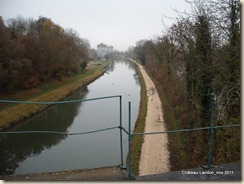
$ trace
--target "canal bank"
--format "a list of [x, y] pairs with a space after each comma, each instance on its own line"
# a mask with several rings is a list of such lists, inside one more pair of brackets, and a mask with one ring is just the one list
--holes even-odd
[[[144, 175], [161, 173], [170, 171], [169, 157], [168, 140], [167, 134], [163, 135], [151, 135], [143, 136], [143, 141], [139, 148], [138, 146], [136, 149], [140, 149], [139, 157], [132, 161], [136, 161], [136, 167], [131, 170], [137, 175]], [[147, 101], [146, 105], [148, 110], [144, 110], [145, 114], [140, 116], [144, 116], [143, 121], [139, 123], [143, 125], [144, 130], [141, 130], [141, 132], [162, 132], [166, 130], [163, 115], [163, 111], [160, 99], [156, 88], [153, 82], [143, 67], [135, 61], [131, 59], [127, 58], [128, 59], [137, 65], [140, 71], [141, 75], [145, 83], [144, 89], [146, 93]], [[133, 139], [137, 138], [136, 135]], [[131, 146], [135, 148], [135, 145]], [[133, 163], [132, 166], [133, 168]]]
[[[70, 83], [61, 85], [55, 89], [48, 90], [48, 92], [44, 92], [32, 98], [29, 98], [28, 101], [40, 102], [43, 101], [59, 101], [63, 99], [72, 94], [81, 88], [88, 85], [100, 77], [104, 74], [109, 63], [107, 62], [103, 62], [105, 63], [98, 62], [97, 64], [92, 66], [88, 69], [87, 68], [86, 72], [74, 78]], [[39, 113], [49, 107], [51, 105], [39, 105], [21, 104], [17, 104], [15, 105], [7, 108], [0, 111], [0, 130], [3, 130], [13, 126], [29, 118], [38, 113]], [[53, 88], [51, 84], [49, 88]]]

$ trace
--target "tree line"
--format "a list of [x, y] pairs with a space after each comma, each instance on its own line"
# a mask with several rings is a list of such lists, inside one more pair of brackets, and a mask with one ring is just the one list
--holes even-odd
[[[197, 0], [187, 1], [192, 6], [192, 11], [188, 13], [179, 13], [177, 20], [173, 25], [165, 30], [163, 34], [156, 39], [152, 40], [141, 40], [137, 42], [135, 47], [128, 49], [126, 53], [128, 57], [133, 57], [141, 61], [151, 75], [160, 83], [170, 100], [178, 119], [180, 128], [191, 128], [206, 127], [210, 125], [210, 119], [211, 101], [213, 97], [215, 101], [215, 125], [228, 125], [240, 123], [240, 4], [239, 0], [207, 0], [203, 1]], [[215, 164], [240, 160], [240, 130], [237, 128], [216, 129], [214, 135], [213, 160]], [[198, 131], [182, 137], [185, 141], [186, 146], [184, 151], [188, 154], [191, 153], [191, 161], [188, 166], [199, 166], [207, 156], [209, 137], [208, 131]]]
[[61, 80], [67, 76], [71, 76], [83, 71], [85, 69], [89, 55], [90, 49], [89, 41], [85, 39], [81, 39], [76, 31], [69, 29], [66, 30], [59, 25], [55, 24], [51, 19], [44, 17], [39, 17], [38, 20], [30, 19], [25, 19], [22, 17], [6, 20], [6, 24], [0, 15], [0, 94], [11, 93], [18, 90], [29, 89], [36, 87], [39, 83], [45, 83], [52, 80]]

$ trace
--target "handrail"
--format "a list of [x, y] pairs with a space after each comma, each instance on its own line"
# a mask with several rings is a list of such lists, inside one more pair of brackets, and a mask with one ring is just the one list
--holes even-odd
[[10, 100], [0, 100], [0, 103], [11, 103], [26, 104], [36, 104], [43, 105], [58, 104], [72, 103], [83, 102], [89, 101], [100, 100], [104, 99], [113, 98], [121, 97], [121, 95], [113, 95], [115, 96], [111, 96], [101, 97], [88, 99], [80, 100], [72, 100], [62, 101], [58, 101], [40, 102], [26, 101]]
[[[153, 132], [135, 133], [131, 133], [130, 130], [131, 123], [130, 116], [131, 113], [130, 102], [128, 103], [129, 115], [129, 119], [128, 123], [129, 131], [126, 131], [123, 127], [122, 130], [128, 135], [129, 145], [130, 143], [131, 137], [136, 136], [151, 135], [168, 133], [185, 132], [190, 132], [200, 130], [205, 130], [209, 129], [210, 131], [210, 144], [209, 148], [208, 161], [207, 165], [205, 165], [201, 166], [205, 169], [209, 169], [213, 167], [211, 163], [212, 155], [212, 139], [213, 129], [222, 128], [234, 127], [238, 127], [241, 125], [239, 124], [229, 125], [213, 126], [213, 109], [214, 99], [212, 98], [211, 118], [211, 122], [209, 127], [204, 127], [188, 129], [170, 130], [162, 132]], [[130, 180], [134, 180], [136, 178], [132, 175], [131, 171], [130, 152], [128, 154], [128, 176], [124, 178]], [[130, 149], [130, 146], [129, 147]]]
[[49, 131], [18, 131], [4, 132], [0, 132], [0, 134], [52, 134], [67, 135], [81, 135], [94, 133], [110, 130], [115, 129], [120, 127], [118, 126], [114, 127], [112, 127], [101, 129], [91, 131], [83, 132], [72, 133], [66, 132]]
[[104, 131], [110, 130], [118, 128], [120, 129], [120, 148], [121, 160], [121, 164], [119, 165], [121, 169], [126, 169], [126, 165], [124, 165], [123, 150], [123, 145], [122, 126], [122, 95], [112, 95], [114, 96], [97, 97], [97, 98], [72, 100], [60, 101], [50, 101], [42, 102], [26, 101], [12, 100], [8, 100], [0, 99], [0, 103], [8, 103], [27, 104], [47, 105], [61, 104], [72, 103], [82, 102], [86, 102], [90, 101], [107, 99], [112, 98], [119, 98], [119, 126], [106, 128], [97, 130], [94, 130], [86, 132], [71, 133], [67, 132], [47, 131], [16, 131], [10, 132], [4, 131], [6, 132], [0, 131], [0, 135], [7, 134], [36, 134], [34, 133], [43, 134], [47, 134], [66, 135], [81, 135], [95, 133], [99, 132]]
[[[6, 100], [0, 100], [0, 103], [9, 103], [30, 104], [63, 104], [68, 103], [85, 102], [89, 101], [106, 99], [111, 98], [119, 98], [119, 110], [120, 114], [119, 121], [119, 126], [110, 127], [101, 129], [84, 132], [77, 132], [77, 133], [50, 131], [5, 131], [7, 132], [0, 131], [0, 135], [7, 134], [49, 134], [70, 135], [81, 135], [95, 133], [119, 128], [120, 130], [120, 137], [121, 159], [121, 164], [118, 166], [122, 169], [127, 169], [127, 167], [128, 167], [128, 177], [123, 178], [126, 179], [136, 179], [132, 176], [131, 171], [130, 150], [130, 142], [133, 136], [138, 136], [151, 135], [169, 133], [185, 132], [189, 132], [203, 130], [210, 130], [211, 133], [214, 129], [223, 128], [227, 128], [240, 127], [240, 124], [226, 125], [213, 126], [213, 124], [211, 124], [211, 126], [206, 127], [192, 128], [188, 129], [168, 130], [161, 132], [153, 132], [131, 133], [131, 102], [128, 103], [128, 110], [129, 108], [128, 117], [129, 117], [128, 122], [128, 126], [129, 130], [126, 130], [122, 125], [122, 96], [120, 95], [113, 95], [115, 96], [110, 96], [94, 98], [81, 100], [70, 100], [66, 101], [48, 102], [34, 102], [28, 101]], [[123, 159], [122, 133], [123, 132], [125, 132], [128, 136], [128, 150], [129, 148], [128, 155], [128, 161], [127, 166], [124, 166]], [[209, 154], [208, 165], [206, 166], [207, 170], [211, 165], [211, 158], [212, 156], [211, 149], [209, 149]], [[213, 116], [213, 111], [212, 114]], [[213, 122], [213, 117], [212, 120]], [[211, 143], [211, 138], [210, 141]]]
[[[211, 129], [211, 127], [203, 127], [199, 128], [185, 129], [173, 130], [169, 130], [162, 132], [150, 132], [140, 133], [136, 133], [132, 134], [132, 136], [141, 135], [150, 135], [157, 134], [170, 133], [185, 132], [189, 132], [193, 131], [204, 130]], [[238, 127], [241, 125], [239, 124], [233, 124], [235, 125], [230, 125], [214, 126], [212, 127], [213, 129], [222, 128], [234, 127]]]

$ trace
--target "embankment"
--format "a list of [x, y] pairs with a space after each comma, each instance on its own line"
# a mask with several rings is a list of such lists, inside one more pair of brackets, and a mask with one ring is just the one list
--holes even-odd
[[[104, 74], [106, 65], [104, 64], [99, 67], [94, 68], [89, 71], [88, 70], [86, 75], [81, 75], [81, 77], [77, 77], [71, 82], [67, 84], [62, 85], [57, 88], [41, 94], [35, 97], [28, 99], [28, 101], [39, 102], [55, 101], [59, 101], [63, 99], [76, 91], [82, 87], [83, 87], [91, 83], [98, 78]], [[42, 111], [51, 105], [28, 104], [19, 104], [7, 108], [0, 111], [0, 130], [2, 130], [14, 125]]]

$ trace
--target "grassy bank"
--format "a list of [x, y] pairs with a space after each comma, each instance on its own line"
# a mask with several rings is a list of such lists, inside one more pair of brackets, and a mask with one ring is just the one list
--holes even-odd
[[[105, 68], [108, 63], [109, 62], [105, 62], [97, 66], [92, 67], [88, 69], [82, 74], [78, 75], [74, 77], [64, 79], [62, 82], [55, 81], [47, 84], [44, 84], [35, 89], [35, 92], [26, 91], [7, 97], [0, 97], [3, 99], [14, 99], [14, 97], [18, 97], [17, 99], [32, 101], [38, 102], [45, 101], [59, 101], [63, 99], [76, 91], [82, 87], [87, 85], [95, 80], [101, 76], [105, 72]], [[48, 105], [23, 104], [16, 105], [15, 104], [11, 104], [1, 109], [0, 114], [0, 129], [4, 129], [21, 121], [28, 118], [37, 113], [48, 107]], [[27, 95], [29, 97], [23, 97]]]
[[[135, 124], [134, 131], [134, 133], [139, 133], [144, 132], [146, 118], [147, 110], [147, 98], [146, 87], [144, 79], [142, 75], [138, 66], [136, 66], [140, 81], [141, 85], [141, 89], [140, 93], [141, 97], [140, 102], [139, 112], [137, 120]], [[132, 138], [131, 147], [131, 170], [134, 175], [138, 175], [139, 173], [139, 163], [141, 154], [141, 150], [143, 141], [143, 136], [135, 136]]]

